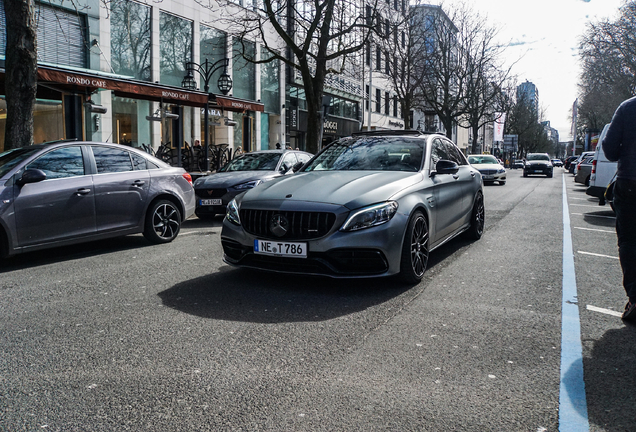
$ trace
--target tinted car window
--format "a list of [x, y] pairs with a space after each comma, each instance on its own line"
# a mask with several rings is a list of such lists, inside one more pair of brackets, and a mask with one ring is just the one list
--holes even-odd
[[443, 140], [443, 142], [446, 147], [446, 151], [449, 157], [448, 161], [449, 160], [455, 162], [459, 165], [461, 165], [465, 164], [465, 159], [459, 150], [453, 143], [449, 141]]
[[431, 157], [432, 167], [435, 167], [440, 160], [452, 160], [450, 155], [448, 154], [448, 150], [446, 145], [439, 139], [434, 139], [431, 150]]
[[63, 178], [84, 175], [84, 166], [81, 148], [77, 146], [73, 146], [56, 149], [45, 154], [29, 164], [26, 168], [31, 169], [39, 169], [45, 172], [47, 179]]
[[528, 154], [527, 156], [527, 160], [532, 161], [542, 161], [540, 160], [546, 161], [550, 161], [550, 157], [546, 154]]
[[142, 156], [135, 153], [131, 153], [133, 164], [134, 170], [143, 170], [148, 169], [147, 164], [147, 160]]
[[7, 173], [15, 166], [32, 155], [40, 149], [17, 148], [15, 149], [9, 150], [0, 154], [0, 177], [4, 176]]
[[425, 140], [400, 137], [355, 137], [341, 139], [330, 145], [304, 169], [304, 171], [323, 170], [377, 170], [400, 171], [419, 171], [425, 147]]
[[247, 153], [232, 160], [219, 171], [223, 172], [240, 171], [265, 170], [275, 170], [282, 155], [282, 153]]
[[129, 152], [118, 149], [106, 147], [99, 147], [96, 146], [92, 147], [98, 174], [108, 173], [132, 171], [133, 168]]

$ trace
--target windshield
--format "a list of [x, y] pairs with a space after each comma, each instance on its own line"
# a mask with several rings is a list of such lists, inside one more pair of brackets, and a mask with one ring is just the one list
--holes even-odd
[[356, 137], [352, 138], [345, 138], [335, 142], [320, 153], [303, 171], [336, 170], [375, 170], [398, 171], [419, 171], [422, 163], [426, 141], [422, 138], [417, 139], [400, 137]]
[[469, 156], [468, 160], [470, 164], [497, 164], [499, 163], [495, 157], [490, 155], [480, 155], [476, 156]]
[[527, 160], [532, 161], [539, 161], [543, 160], [546, 161], [550, 161], [550, 159], [548, 155], [546, 154], [530, 154], [527, 156]]
[[242, 171], [271, 170], [275, 170], [279, 160], [281, 159], [282, 153], [247, 153], [232, 160], [218, 171], [223, 172]]
[[0, 177], [2, 177], [7, 173], [14, 167], [22, 161], [26, 159], [39, 150], [40, 149], [20, 148], [12, 149], [0, 154]]

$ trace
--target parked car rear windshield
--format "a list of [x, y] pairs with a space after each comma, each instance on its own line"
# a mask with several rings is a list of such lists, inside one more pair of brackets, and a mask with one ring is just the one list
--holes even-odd
[[303, 171], [336, 170], [375, 170], [398, 171], [419, 171], [427, 142], [423, 139], [418, 139], [399, 137], [356, 137], [342, 139], [333, 143], [315, 158]]
[[18, 148], [9, 150], [0, 154], [0, 177], [2, 177], [11, 170], [11, 169], [22, 161], [26, 159], [40, 149]]
[[243, 171], [268, 170], [275, 170], [278, 163], [283, 153], [247, 153], [232, 160], [218, 171], [220, 172]]

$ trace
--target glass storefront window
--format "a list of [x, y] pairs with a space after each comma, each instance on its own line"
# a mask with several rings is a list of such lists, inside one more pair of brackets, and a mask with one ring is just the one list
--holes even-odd
[[[278, 60], [274, 60], [272, 61], [261, 65], [261, 100], [265, 107], [266, 112], [274, 114], [280, 114], [280, 69]], [[268, 58], [268, 54], [264, 46], [262, 49], [262, 58], [264, 59]]]
[[185, 63], [192, 61], [192, 44], [193, 22], [160, 11], [160, 82], [164, 84], [180, 87], [185, 74]]
[[[52, 100], [36, 100], [34, 112], [34, 143], [36, 144], [65, 138], [63, 124], [64, 126], [63, 106], [62, 101]], [[7, 113], [6, 102], [3, 97], [0, 101], [0, 152], [4, 151], [4, 145], [6, 125], [6, 119]]]
[[[212, 65], [219, 61], [218, 65], [223, 65], [220, 61], [226, 58], [227, 50], [227, 38], [225, 33], [213, 28], [201, 25], [200, 28], [200, 64], [204, 64], [206, 58], [211, 66]], [[217, 83], [219, 78], [223, 72], [223, 68], [219, 68], [211, 77], [209, 81], [210, 89], [210, 93], [220, 93]], [[197, 79], [199, 74], [194, 74]], [[199, 86], [203, 89], [203, 85]], [[229, 69], [227, 72], [230, 73]]]
[[113, 69], [116, 73], [133, 77], [137, 79], [151, 81], [151, 20], [150, 7], [128, 0], [111, 0], [111, 61]]
[[255, 64], [248, 61], [243, 57], [243, 53], [247, 58], [255, 59], [255, 44], [248, 41], [240, 41], [235, 39], [233, 43], [233, 69], [232, 73], [233, 85], [232, 92], [234, 97], [251, 100], [255, 100], [255, 95], [256, 91], [255, 86]]
[[151, 105], [150, 101], [132, 99], [113, 96], [112, 101], [113, 136], [112, 142], [136, 147], [140, 147], [142, 144], [151, 145], [151, 135], [150, 122], [146, 120], [146, 116], [150, 115]]

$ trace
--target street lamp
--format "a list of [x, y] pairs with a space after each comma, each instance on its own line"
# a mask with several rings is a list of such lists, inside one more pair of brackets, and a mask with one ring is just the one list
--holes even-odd
[[218, 89], [226, 96], [232, 88], [232, 80], [227, 72], [227, 68], [229, 64], [229, 58], [223, 58], [211, 64], [207, 58], [203, 64], [198, 64], [194, 62], [187, 62], [185, 66], [187, 72], [182, 81], [182, 87], [191, 90], [196, 90], [197, 86], [194, 77], [194, 72], [197, 72], [203, 80], [204, 90], [208, 95], [206, 102], [204, 118], [204, 127], [205, 131], [204, 144], [204, 149], [206, 172], [210, 170], [208, 157], [209, 147], [209, 82], [213, 74], [217, 71], [223, 68], [223, 72], [217, 82]]

